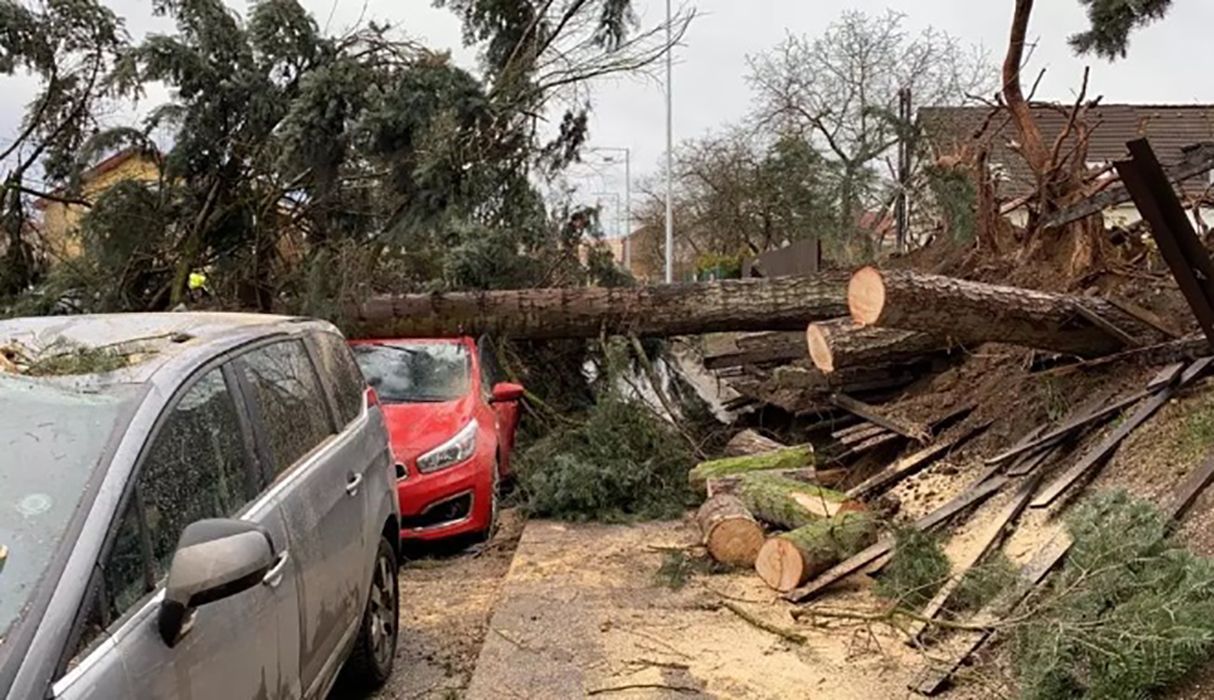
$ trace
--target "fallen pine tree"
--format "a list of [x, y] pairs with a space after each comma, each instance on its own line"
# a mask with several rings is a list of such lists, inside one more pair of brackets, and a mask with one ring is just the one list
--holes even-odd
[[595, 338], [604, 334], [652, 337], [700, 334], [727, 331], [802, 330], [809, 322], [846, 315], [846, 274], [825, 273], [813, 276], [609, 288], [589, 287], [457, 292], [376, 297], [346, 309], [343, 326], [349, 335], [370, 338], [418, 337], [492, 334], [521, 339]]
[[852, 318], [858, 325], [920, 332], [942, 346], [963, 345], [973, 346], [986, 342], [998, 342], [1082, 356], [1095, 356], [1112, 353], [1129, 346], [1158, 343], [1168, 339], [1167, 333], [1104, 299], [1057, 294], [900, 270], [882, 270], [865, 266], [852, 275], [848, 288], [848, 304]]
[[865, 511], [864, 505], [835, 490], [779, 475], [763, 473], [755, 473], [742, 476], [738, 496], [750, 512], [758, 519], [784, 529], [791, 530], [799, 528], [818, 520], [831, 518], [842, 512]]

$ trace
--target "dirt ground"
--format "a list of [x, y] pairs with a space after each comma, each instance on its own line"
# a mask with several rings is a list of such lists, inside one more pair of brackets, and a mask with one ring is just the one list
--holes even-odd
[[[395, 677], [373, 700], [622, 697], [810, 698], [828, 700], [912, 697], [906, 685], [931, 663], [949, 657], [948, 640], [924, 650], [910, 648], [887, 623], [830, 617], [833, 611], [874, 612], [880, 603], [863, 575], [837, 585], [808, 608], [818, 614], [794, 620], [795, 607], [782, 601], [748, 571], [721, 574], [687, 571], [685, 586], [672, 588], [660, 569], [695, 548], [696, 534], [691, 520], [616, 526], [535, 521], [525, 524], [515, 512], [507, 512], [497, 538], [482, 550], [440, 553], [408, 562], [401, 572], [402, 636]], [[1131, 436], [1088, 489], [1124, 488], [1158, 501], [1214, 448], [1214, 380], [1208, 380], [1174, 400]], [[1015, 440], [1019, 428], [1004, 425], [894, 488], [905, 520], [920, 516], [959, 492], [980, 472], [979, 460]], [[1018, 387], [1026, 414], [1057, 413], [1142, 383], [1142, 372], [1123, 376]], [[947, 696], [959, 700], [1015, 697], [1007, 678], [1006, 657], [996, 645], [977, 667], [963, 671], [959, 687]], [[1013, 564], [1024, 564], [1059, 527], [1064, 506], [1026, 512], [1001, 547]], [[948, 530], [946, 552], [959, 560], [1012, 495], [1006, 491]], [[1214, 493], [1213, 489], [1197, 502], [1177, 534], [1199, 553], [1214, 557]], [[1164, 697], [1174, 700], [1214, 699], [1214, 666], [1210, 664]], [[1099, 439], [1099, 433], [1048, 469], [1047, 482]], [[757, 619], [804, 639], [796, 642], [755, 625]], [[334, 692], [334, 698], [357, 697]]]
[[[399, 573], [401, 616], [400, 640], [394, 673], [388, 685], [367, 700], [450, 700], [463, 697], [474, 668], [499, 589], [510, 566], [518, 540], [523, 530], [524, 520], [516, 509], [504, 509], [498, 533], [488, 545], [456, 550], [430, 549], [421, 557], [406, 562]], [[331, 700], [360, 698], [357, 694], [338, 688], [333, 692]]]

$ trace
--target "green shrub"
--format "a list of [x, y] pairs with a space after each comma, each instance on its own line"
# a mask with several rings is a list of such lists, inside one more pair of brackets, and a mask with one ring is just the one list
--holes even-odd
[[1037, 700], [1078, 697], [1135, 700], [1151, 696], [1208, 659], [1214, 646], [1214, 563], [1181, 547], [1168, 537], [1163, 517], [1152, 505], [1119, 492], [1098, 495], [1075, 507], [1066, 522], [1074, 543], [1064, 568], [1021, 610], [1026, 622], [1015, 627], [1013, 648], [1016, 672], [1022, 697]]
[[610, 522], [677, 517], [692, 503], [687, 474], [695, 460], [684, 438], [643, 404], [620, 396], [615, 391], [606, 391], [588, 412], [583, 423], [558, 428], [529, 447], [521, 455], [519, 467], [520, 483], [527, 496], [531, 511], [537, 515], [579, 521], [603, 521]]

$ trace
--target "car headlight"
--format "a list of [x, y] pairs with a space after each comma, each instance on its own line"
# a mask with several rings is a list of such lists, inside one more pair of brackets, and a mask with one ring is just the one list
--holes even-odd
[[418, 458], [418, 470], [424, 473], [429, 473], [464, 462], [472, 456], [475, 450], [477, 430], [477, 425], [475, 418], [458, 431], [454, 437]]

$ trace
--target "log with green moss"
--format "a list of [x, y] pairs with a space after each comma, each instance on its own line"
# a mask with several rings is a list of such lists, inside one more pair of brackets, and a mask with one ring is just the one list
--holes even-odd
[[748, 474], [742, 478], [739, 493], [741, 500], [755, 517], [765, 522], [790, 530], [799, 528], [818, 520], [831, 518], [842, 512], [863, 511], [865, 507], [860, 503], [850, 499], [843, 493], [795, 479], [769, 474]]
[[802, 445], [754, 455], [724, 458], [700, 463], [689, 472], [689, 483], [695, 493], [705, 493], [708, 479], [746, 474], [753, 472], [779, 470], [794, 470], [814, 466], [814, 452], [811, 445]]
[[769, 538], [760, 549], [755, 562], [755, 570], [768, 586], [782, 592], [791, 591], [826, 570], [876, 542], [877, 528], [875, 519], [867, 513], [855, 512], [842, 512], [830, 518], [816, 521], [794, 530]]

